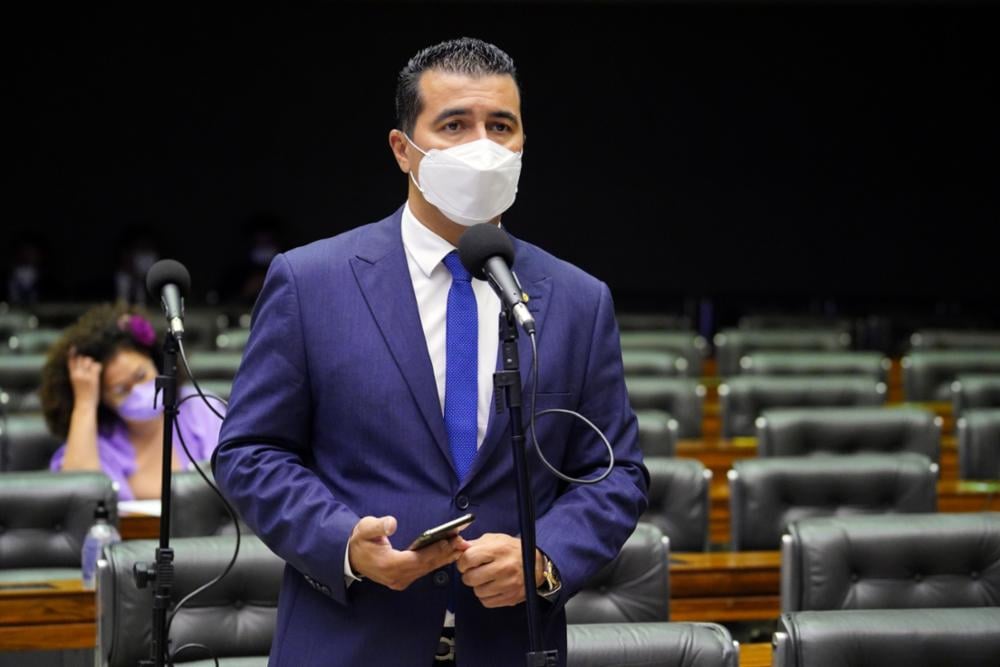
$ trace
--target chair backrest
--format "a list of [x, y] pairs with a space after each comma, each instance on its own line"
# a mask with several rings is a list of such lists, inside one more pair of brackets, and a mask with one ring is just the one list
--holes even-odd
[[1000, 479], [1000, 408], [967, 410], [957, 422], [958, 440], [959, 475], [963, 479], [984, 479], [995, 480]]
[[739, 662], [738, 648], [728, 630], [720, 625], [708, 623], [604, 623], [596, 624], [567, 625], [567, 667], [606, 667], [610, 665], [692, 667], [737, 667]]
[[701, 375], [703, 362], [708, 350], [707, 342], [701, 335], [688, 331], [660, 331], [623, 331], [620, 335], [620, 341], [623, 351], [650, 351], [669, 352], [683, 358], [686, 362], [684, 375], [696, 377]]
[[910, 401], [952, 401], [951, 384], [959, 375], [970, 374], [1000, 374], [1000, 350], [918, 350], [904, 357], [901, 362], [905, 398]]
[[243, 350], [249, 340], [250, 330], [247, 328], [237, 327], [239, 328], [229, 328], [219, 333], [215, 338], [215, 347], [219, 350]]
[[845, 376], [793, 376], [787, 377], [743, 376], [730, 378], [718, 387], [722, 422], [722, 433], [724, 437], [754, 436], [755, 432], [755, 421], [764, 410], [771, 408], [813, 407], [864, 406], [882, 405], [886, 397], [886, 385], [872, 378]]
[[829, 350], [845, 350], [850, 347], [851, 337], [849, 333], [836, 329], [820, 329], [805, 328], [801, 329], [748, 330], [738, 329], [726, 329], [716, 335], [714, 339], [718, 364], [718, 371], [721, 376], [726, 377], [738, 374], [740, 370], [739, 364], [741, 358], [752, 352], [767, 350], [780, 351]]
[[210, 350], [215, 348], [217, 334], [230, 327], [230, 316], [216, 308], [199, 309], [187, 308], [185, 314], [185, 348], [191, 350]]
[[671, 352], [648, 350], [634, 350], [624, 349], [622, 353], [623, 370], [626, 376], [634, 376], [672, 377], [688, 375], [688, 361], [682, 357]]
[[1000, 331], [993, 330], [929, 329], [925, 329], [914, 332], [910, 337], [910, 347], [914, 350], [942, 350], [957, 349], [961, 350], [984, 349], [1000, 350]]
[[4, 390], [0, 388], [0, 410], [6, 411], [7, 415], [20, 414], [39, 414], [42, 412], [40, 396], [37, 389]]
[[937, 496], [936, 488], [937, 466], [924, 456], [915, 454], [857, 454], [849, 456], [776, 457], [738, 460], [729, 472], [731, 536], [733, 550], [773, 550], [779, 548], [782, 535], [791, 523], [804, 518], [858, 514], [913, 513], [935, 512]]
[[852, 454], [860, 452], [874, 452], [891, 453], [912, 452], [925, 455], [936, 463], [940, 458], [941, 419], [929, 411], [917, 408], [848, 407], [844, 408], [794, 408], [767, 410], [756, 420], [757, 450], [759, 456], [793, 456], [820, 453]]
[[[284, 565], [258, 538], [243, 537], [235, 565], [221, 581], [190, 601], [175, 617], [170, 632], [171, 646], [175, 648], [188, 643], [200, 643], [210, 648], [217, 657], [264, 656], [268, 654], [276, 620], [277, 603]], [[132, 574], [134, 564], [152, 562], [158, 542], [151, 540], [131, 540], [109, 546], [98, 566], [97, 587], [99, 606], [97, 651], [99, 664], [109, 667], [131, 667], [147, 656], [151, 632], [152, 589], [137, 589]], [[175, 575], [172, 597], [173, 604], [223, 571], [233, 554], [235, 538], [228, 536], [173, 539]], [[183, 653], [183, 659], [207, 658], [207, 653]]]
[[616, 557], [596, 574], [566, 605], [567, 623], [604, 623], [669, 621], [669, 542], [657, 527], [644, 523], [639, 523]]
[[639, 428], [639, 442], [640, 448], [645, 456], [662, 456], [669, 457], [675, 455], [678, 429], [678, 422], [667, 413], [661, 410], [637, 410], [636, 414]]
[[[171, 536], [176, 537], [196, 537], [234, 534], [235, 528], [232, 521], [221, 500], [195, 470], [172, 473], [171, 502]], [[199, 462], [200, 467], [209, 479], [214, 481], [209, 461]], [[241, 523], [241, 531], [245, 535], [252, 533], [247, 526]]]
[[782, 614], [774, 638], [773, 667], [883, 667], [891, 665], [904, 665], [908, 667], [996, 667], [1000, 653], [1000, 608], [965, 608], [961, 609], [938, 609], [807, 611]]
[[847, 609], [873, 609], [1000, 606], [1000, 513], [928, 514], [811, 518], [792, 523], [782, 540], [781, 601], [783, 611]]
[[7, 338], [6, 347], [10, 353], [19, 354], [45, 354], [48, 350], [63, 334], [62, 329], [33, 329], [12, 334]]
[[683, 459], [647, 456], [643, 459], [650, 475], [647, 510], [639, 520], [656, 526], [669, 538], [671, 551], [703, 551], [708, 547], [709, 529], [709, 489], [713, 473], [696, 459]]
[[958, 376], [951, 386], [953, 405], [953, 415], [958, 416], [963, 414], [965, 410], [979, 408], [1000, 408], [1000, 373], [990, 375], [969, 375], [963, 374]]
[[18, 471], [47, 470], [52, 455], [62, 443], [60, 439], [50, 434], [44, 419], [40, 414], [12, 414], [0, 419], [0, 471], [5, 472]]
[[741, 330], [766, 330], [809, 329], [832, 330], [850, 332], [853, 327], [851, 320], [820, 315], [781, 313], [761, 313], [740, 316], [736, 327]]
[[741, 374], [778, 376], [799, 375], [857, 375], [871, 378], [885, 382], [891, 365], [890, 359], [877, 352], [839, 351], [784, 351], [780, 352], [754, 352], [740, 358], [740, 370]]
[[[207, 379], [203, 381], [196, 376], [200, 387], [205, 394], [209, 396], [216, 396], [228, 402], [232, 388], [232, 381], [225, 379]], [[218, 409], [224, 406], [217, 401], [213, 401], [213, 407]]]
[[693, 328], [691, 319], [684, 315], [669, 313], [652, 313], [627, 312], [615, 314], [620, 331], [673, 331], [690, 332]]
[[678, 422], [678, 438], [695, 438], [700, 436], [702, 431], [703, 409], [706, 390], [697, 380], [684, 378], [642, 377], [626, 376], [626, 383], [631, 405], [636, 410], [654, 409], [664, 411]]
[[79, 568], [81, 564], [81, 550], [84, 538], [94, 520], [94, 514], [98, 501], [104, 501], [112, 522], [117, 523], [117, 494], [110, 479], [100, 472], [6, 472], [0, 478], [0, 569]]
[[15, 311], [9, 311], [7, 312], [0, 312], [0, 335], [10, 335], [16, 332], [29, 330], [38, 327], [39, 323], [38, 317], [31, 313]]
[[0, 388], [11, 392], [22, 393], [35, 390], [41, 383], [41, 373], [45, 360], [45, 356], [40, 354], [17, 354], [15, 355], [0, 355]]
[[197, 380], [233, 380], [242, 360], [242, 352], [220, 351], [199, 351], [190, 355], [189, 362], [191, 369]]

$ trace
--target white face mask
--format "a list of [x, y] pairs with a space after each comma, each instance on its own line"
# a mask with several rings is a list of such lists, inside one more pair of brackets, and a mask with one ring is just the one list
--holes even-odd
[[409, 142], [425, 156], [420, 163], [420, 183], [410, 171], [411, 178], [426, 200], [452, 221], [467, 226], [488, 222], [508, 209], [514, 203], [521, 166], [521, 153], [515, 153], [488, 139], [482, 139], [441, 150], [433, 149], [425, 152], [404, 134]]

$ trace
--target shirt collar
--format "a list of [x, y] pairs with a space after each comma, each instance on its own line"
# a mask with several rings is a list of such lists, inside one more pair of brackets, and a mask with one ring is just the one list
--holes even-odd
[[412, 212], [407, 201], [402, 213], [401, 232], [404, 249], [428, 279], [434, 269], [441, 263], [446, 255], [457, 249], [452, 244], [432, 231], [421, 223]]

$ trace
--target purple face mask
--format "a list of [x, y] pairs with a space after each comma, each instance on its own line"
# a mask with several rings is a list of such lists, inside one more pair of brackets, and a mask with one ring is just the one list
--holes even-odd
[[155, 388], [155, 378], [146, 382], [134, 385], [131, 391], [117, 410], [118, 416], [127, 421], [147, 421], [155, 418], [162, 414], [162, 404], [158, 402], [154, 408]]

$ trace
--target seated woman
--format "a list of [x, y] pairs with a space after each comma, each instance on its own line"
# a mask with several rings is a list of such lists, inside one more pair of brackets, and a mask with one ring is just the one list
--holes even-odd
[[[50, 430], [66, 442], [52, 456], [49, 469], [68, 471], [89, 470], [102, 471], [117, 483], [120, 500], [159, 498], [161, 492], [162, 448], [164, 418], [159, 395], [154, 408], [155, 380], [162, 367], [162, 353], [154, 330], [148, 319], [123, 305], [99, 305], [84, 313], [76, 323], [69, 327], [51, 349], [44, 367], [40, 392], [43, 411]], [[179, 409], [173, 440], [173, 470], [190, 469], [190, 463], [182, 448], [178, 429], [195, 461], [208, 460], [217, 445], [221, 421], [199, 397], [183, 400], [196, 391], [183, 385], [178, 391]], [[213, 406], [221, 414], [224, 408], [221, 402]]]

